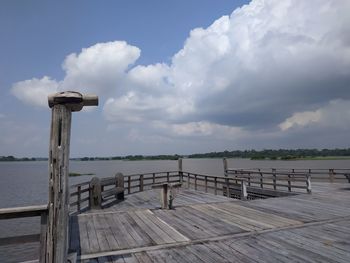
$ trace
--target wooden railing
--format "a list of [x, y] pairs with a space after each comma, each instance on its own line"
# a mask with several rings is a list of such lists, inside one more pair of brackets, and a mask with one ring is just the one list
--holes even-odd
[[350, 183], [350, 169], [344, 169], [346, 168], [340, 169], [332, 169], [334, 168], [327, 169], [323, 169], [315, 168], [311, 169], [307, 168], [262, 168], [264, 169], [256, 168], [241, 168], [237, 169], [231, 169], [234, 170], [252, 170], [266, 173], [265, 172], [295, 174], [310, 174], [313, 181], [320, 182], [346, 182]]
[[[286, 192], [295, 193], [303, 191], [311, 194], [311, 186], [310, 175], [307, 173], [301, 173], [269, 172], [253, 170], [231, 169], [226, 169], [226, 176], [206, 175], [182, 171], [172, 171], [148, 173], [124, 175], [124, 194], [126, 195], [152, 189], [152, 185], [167, 182], [172, 183], [181, 182], [184, 187], [220, 195], [228, 196], [244, 200], [248, 199], [263, 198], [275, 196], [283, 196]], [[71, 208], [71, 213], [81, 212], [91, 207], [90, 194], [91, 196], [91, 181], [71, 186], [71, 200], [70, 204]], [[112, 186], [114, 183], [114, 176], [100, 179], [106, 187], [109, 181]]]
[[247, 190], [247, 180], [243, 178], [232, 178], [223, 176], [207, 175], [200, 174], [188, 172], [182, 172], [182, 177], [181, 181], [183, 182], [183, 187], [192, 188], [192, 189], [212, 193], [216, 195], [222, 195], [243, 200], [249, 199], [249, 194]]
[[[152, 185], [159, 183], [168, 182], [179, 182], [181, 178], [179, 171], [168, 171], [164, 172], [145, 173], [139, 174], [124, 175], [124, 193], [125, 195], [143, 191], [151, 189]], [[71, 199], [70, 202], [70, 212], [73, 213], [85, 211], [91, 207], [90, 200], [91, 189], [90, 184], [91, 181], [72, 185], [70, 188], [71, 193], [70, 194]], [[104, 178], [101, 178], [101, 181], [105, 181], [104, 186], [108, 186], [110, 181], [110, 185], [114, 184], [114, 177], [108, 177]]]
[[279, 190], [291, 192], [295, 192], [306, 191], [307, 193], [311, 193], [311, 175], [308, 173], [294, 173], [274, 170], [270, 171], [254, 170], [232, 169], [226, 169], [225, 175], [232, 178], [242, 179], [243, 178], [247, 180], [247, 187], [254, 187], [264, 189]]
[[36, 217], [40, 216], [41, 220], [40, 233], [38, 234], [33, 234], [16, 236], [6, 237], [0, 238], [0, 246], [9, 245], [28, 243], [40, 241], [40, 249], [39, 253], [40, 257], [39, 258], [40, 262], [45, 262], [46, 244], [47, 223], [48, 211], [48, 205], [38, 205], [36, 206], [19, 207], [9, 208], [4, 208], [0, 209], [0, 220], [4, 220], [20, 218], [32, 217]]

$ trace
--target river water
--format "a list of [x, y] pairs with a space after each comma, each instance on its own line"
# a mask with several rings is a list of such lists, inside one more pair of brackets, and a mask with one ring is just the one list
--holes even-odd
[[[0, 162], [0, 208], [31, 205], [46, 204], [48, 199], [48, 166], [46, 161], [39, 161], [35, 162]], [[177, 161], [88, 161], [87, 162], [75, 161], [70, 161], [70, 171], [78, 173], [91, 173], [95, 175], [86, 176], [72, 177], [69, 179], [71, 184], [90, 180], [93, 176], [104, 177], [113, 176], [116, 172], [121, 172], [126, 175], [130, 174], [152, 172], [173, 171], [177, 170]], [[265, 161], [242, 159], [228, 159], [228, 167], [233, 168], [321, 168], [329, 169], [350, 168], [350, 160], [329, 160]], [[27, 219], [5, 220], [0, 221], [0, 238], [8, 236], [39, 233], [39, 218], [25, 218]], [[38, 244], [26, 244], [18, 246], [6, 246], [0, 247], [0, 262], [15, 262], [35, 259], [37, 256]], [[212, 175], [223, 175], [223, 164], [222, 159], [183, 159], [183, 171]]]

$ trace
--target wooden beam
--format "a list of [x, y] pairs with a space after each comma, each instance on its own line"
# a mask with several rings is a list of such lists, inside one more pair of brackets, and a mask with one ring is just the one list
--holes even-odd
[[38, 242], [40, 238], [40, 234], [30, 234], [28, 235], [15, 236], [11, 237], [0, 238], [0, 246], [5, 246], [19, 244], [29, 243]]
[[32, 217], [41, 216], [41, 214], [47, 212], [49, 206], [45, 205], [37, 205], [35, 206], [18, 207], [10, 208], [1, 208], [0, 211], [0, 219], [10, 219], [15, 218]]

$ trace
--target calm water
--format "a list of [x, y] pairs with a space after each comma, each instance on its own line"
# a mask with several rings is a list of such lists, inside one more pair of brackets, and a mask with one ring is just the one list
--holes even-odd
[[[0, 208], [18, 206], [34, 205], [47, 203], [48, 191], [48, 166], [46, 161], [44, 162], [0, 162]], [[106, 177], [111, 176], [118, 172], [128, 174], [177, 170], [177, 161], [100, 161], [82, 162], [72, 161], [70, 164], [70, 171], [80, 173], [92, 173], [99, 177]], [[295, 161], [256, 161], [244, 159], [228, 159], [229, 168], [328, 168], [350, 168], [350, 160]], [[34, 218], [30, 219], [6, 220], [0, 221], [0, 237], [10, 236], [16, 234], [28, 234], [39, 233], [39, 219]], [[37, 244], [27, 244], [25, 245], [0, 247], [0, 262], [15, 262], [34, 259], [36, 258]], [[223, 163], [221, 159], [183, 159], [183, 170], [198, 173], [214, 175], [223, 175]], [[90, 180], [93, 176], [70, 177], [71, 184]]]

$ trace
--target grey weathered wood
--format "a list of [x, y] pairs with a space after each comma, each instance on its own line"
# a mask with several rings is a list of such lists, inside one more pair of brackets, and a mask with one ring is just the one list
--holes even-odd
[[49, 162], [49, 214], [47, 232], [47, 250], [45, 258], [45, 262], [63, 263], [67, 261], [68, 243], [68, 226], [69, 204], [69, 185], [68, 181], [69, 167], [69, 151], [70, 143], [71, 115], [72, 111], [80, 111], [85, 106], [98, 105], [98, 100], [97, 96], [83, 95], [77, 92], [61, 92], [49, 96], [48, 101], [49, 107], [52, 108], [51, 132], [50, 137]]
[[272, 170], [273, 174], [273, 189], [276, 190], [276, 169], [273, 168]]
[[36, 242], [40, 240], [40, 234], [28, 234], [30, 235], [25, 235], [15, 236], [0, 238], [0, 246], [16, 245], [21, 244]]
[[77, 209], [79, 213], [81, 209], [81, 186], [78, 186], [77, 189]]
[[227, 176], [227, 171], [228, 167], [227, 160], [226, 158], [223, 158], [224, 173], [225, 176]]
[[247, 200], [248, 196], [247, 189], [246, 181], [242, 180], [241, 183], [241, 200]]
[[182, 158], [179, 158], [178, 161], [178, 166], [179, 180], [182, 184], [183, 181], [183, 163]]
[[40, 227], [40, 239], [39, 258], [39, 262], [45, 262], [46, 258], [47, 248], [47, 231], [48, 215], [48, 211], [46, 208], [46, 211], [41, 214]]
[[139, 191], [143, 191], [144, 183], [144, 176], [142, 173], [139, 178]]
[[119, 191], [116, 195], [116, 198], [119, 200], [124, 200], [124, 175], [121, 173], [117, 173], [115, 177], [116, 181], [116, 186], [123, 189], [123, 191]]
[[307, 176], [307, 183], [306, 181], [307, 187], [307, 191], [310, 195], [312, 193], [311, 182], [311, 176], [309, 173]]
[[69, 185], [68, 181], [69, 165], [69, 149], [70, 139], [71, 117], [71, 110], [64, 105], [57, 104], [53, 106], [52, 113], [52, 118], [50, 142], [49, 163], [50, 178], [49, 179], [49, 204], [53, 208], [49, 210], [53, 213], [49, 216], [48, 228], [47, 258], [46, 262], [66, 262], [67, 258], [68, 228], [69, 200]]
[[73, 112], [74, 111], [79, 111], [85, 106], [98, 106], [98, 97], [95, 95], [86, 95], [88, 94], [82, 95], [81, 93], [72, 91], [68, 91], [64, 92], [60, 92], [55, 94], [48, 95], [48, 104], [50, 108], [52, 108], [56, 105], [64, 105]]
[[90, 182], [90, 195], [89, 193], [90, 199], [90, 205], [91, 209], [100, 209], [102, 205], [102, 199], [101, 192], [102, 192], [100, 179], [97, 177], [93, 177]]
[[46, 213], [48, 209], [48, 205], [38, 205], [34, 206], [19, 207], [9, 208], [0, 208], [0, 220], [3, 219], [21, 218], [26, 217], [33, 217], [40, 216], [44, 213]]

